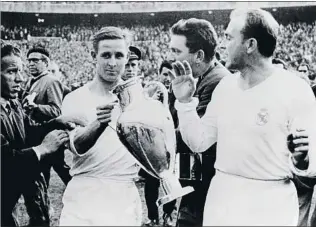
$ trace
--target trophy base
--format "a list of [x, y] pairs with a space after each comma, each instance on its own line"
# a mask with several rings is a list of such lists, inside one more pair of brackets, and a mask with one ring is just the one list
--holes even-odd
[[156, 203], [158, 207], [165, 204], [170, 202], [178, 198], [190, 193], [194, 191], [193, 187], [189, 186], [182, 188], [178, 191], [175, 192], [162, 197], [158, 199]]

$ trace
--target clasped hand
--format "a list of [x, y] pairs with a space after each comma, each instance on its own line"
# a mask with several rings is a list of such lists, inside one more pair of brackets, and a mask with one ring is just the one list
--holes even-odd
[[290, 151], [292, 154], [292, 159], [293, 163], [297, 168], [302, 169], [302, 170], [307, 169], [309, 163], [308, 158], [309, 144], [309, 140], [307, 131], [305, 130], [299, 129], [301, 130], [297, 130], [292, 134], [288, 136], [288, 147]]
[[101, 105], [97, 107], [97, 120], [103, 125], [107, 126], [110, 121], [111, 123], [112, 117], [112, 112], [115, 106], [118, 105], [117, 101], [116, 101], [103, 105]]

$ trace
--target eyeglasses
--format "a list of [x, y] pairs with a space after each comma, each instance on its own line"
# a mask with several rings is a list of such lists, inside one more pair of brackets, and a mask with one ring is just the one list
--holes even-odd
[[41, 60], [42, 60], [44, 59], [30, 58], [26, 60], [29, 62], [27, 63], [31, 63], [32, 62], [37, 63]]
[[306, 70], [299, 70], [299, 72], [305, 73], [309, 72]]

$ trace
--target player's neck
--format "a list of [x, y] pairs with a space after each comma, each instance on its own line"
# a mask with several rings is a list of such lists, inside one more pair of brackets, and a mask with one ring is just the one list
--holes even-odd
[[275, 69], [272, 64], [270, 59], [260, 59], [255, 62], [251, 62], [253, 63], [247, 65], [244, 69], [240, 70], [241, 80], [241, 84], [242, 88], [246, 89], [251, 88], [259, 84], [272, 75], [272, 73]]
[[112, 95], [111, 91], [115, 86], [118, 83], [114, 82], [107, 82], [97, 78], [96, 76], [91, 83], [90, 88], [91, 92], [92, 92], [96, 94], [101, 96], [105, 96]]

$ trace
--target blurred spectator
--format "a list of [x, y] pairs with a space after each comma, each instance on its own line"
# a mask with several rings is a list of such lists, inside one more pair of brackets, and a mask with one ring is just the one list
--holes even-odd
[[305, 63], [301, 63], [297, 68], [298, 76], [305, 80], [310, 86], [311, 83], [309, 79], [309, 65]]
[[287, 66], [285, 62], [281, 59], [277, 58], [273, 58], [272, 60], [272, 64], [274, 64], [279, 67], [286, 70], [287, 68]]
[[[61, 79], [65, 85], [71, 87], [74, 83], [74, 87], [81, 86], [92, 79], [94, 68], [90, 53], [92, 48], [91, 39], [93, 33], [100, 29], [100, 26], [89, 26], [78, 23], [78, 26], [63, 25], [44, 25], [24, 27], [19, 26], [9, 27], [1, 26], [1, 39], [8, 40], [13, 40], [19, 45], [22, 50], [26, 51], [34, 42], [38, 42], [35, 37], [52, 37], [39, 41], [52, 53], [52, 57], [60, 67], [62, 75]], [[316, 21], [310, 24], [304, 23], [293, 23], [280, 26], [280, 36], [274, 57], [283, 60], [286, 64], [288, 68], [296, 70], [301, 63], [307, 63], [311, 66], [310, 70], [310, 74], [316, 73]], [[168, 51], [168, 44], [170, 40], [169, 32], [170, 24], [163, 24], [155, 26], [135, 25], [127, 29], [134, 31], [132, 45], [138, 46], [141, 50], [143, 54], [143, 58], [140, 64], [140, 74], [144, 75], [144, 84], [149, 81], [158, 80], [158, 75], [159, 67], [163, 61], [167, 59]], [[215, 25], [214, 27], [219, 37], [220, 42], [224, 36], [224, 25]], [[219, 48], [218, 53], [223, 63], [225, 62], [225, 55]]]
[[298, 72], [304, 74], [307, 78], [309, 75], [309, 65], [305, 63], [301, 63], [297, 68], [297, 70]]

